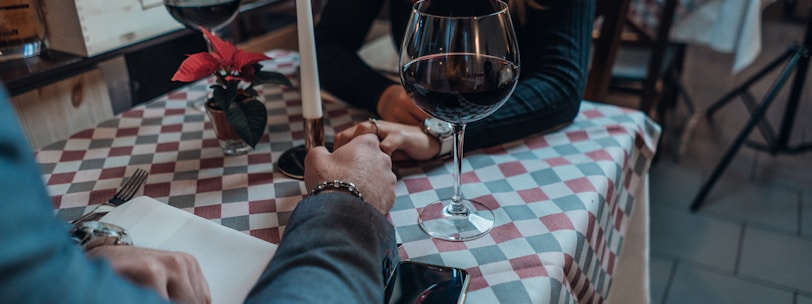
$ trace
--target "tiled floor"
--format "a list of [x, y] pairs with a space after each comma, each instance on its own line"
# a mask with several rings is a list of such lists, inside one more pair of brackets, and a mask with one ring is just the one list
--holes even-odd
[[[783, 155], [775, 156], [749, 148], [742, 148], [697, 213], [690, 212], [689, 207], [695, 195], [748, 117], [747, 111], [739, 98], [715, 114], [713, 125], [703, 118], [697, 127], [684, 156], [675, 162], [672, 151], [664, 148], [651, 171], [651, 303], [812, 303], [812, 151], [794, 156]], [[703, 109], [786, 49], [791, 42], [802, 40], [804, 25], [764, 18], [763, 47], [759, 60], [739, 74], [731, 75], [731, 56], [695, 47], [688, 49], [684, 82], [699, 108]], [[812, 141], [812, 74], [807, 79], [790, 144]], [[789, 89], [787, 84], [768, 114], [774, 127], [778, 129]], [[753, 88], [752, 93], [760, 99], [775, 77], [768, 77]], [[756, 129], [750, 139], [762, 140]]]

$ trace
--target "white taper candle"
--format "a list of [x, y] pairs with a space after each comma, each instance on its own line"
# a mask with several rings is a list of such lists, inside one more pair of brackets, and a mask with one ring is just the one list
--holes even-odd
[[304, 119], [318, 119], [323, 117], [317, 64], [311, 0], [296, 0], [297, 21], [300, 63], [300, 84], [303, 113]]

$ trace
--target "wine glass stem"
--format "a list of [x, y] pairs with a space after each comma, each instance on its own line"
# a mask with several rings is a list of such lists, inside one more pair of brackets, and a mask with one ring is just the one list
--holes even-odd
[[[205, 43], [206, 41], [207, 48], [210, 53], [214, 51], [213, 46], [211, 42], [204, 34]], [[213, 36], [217, 37], [217, 34], [215, 29], [208, 29], [209, 31], [212, 35]]]
[[464, 131], [466, 124], [453, 124], [454, 137], [453, 158], [454, 165], [453, 176], [454, 177], [453, 190], [450, 203], [447, 208], [447, 212], [454, 215], [459, 215], [466, 214], [468, 211], [466, 207], [462, 204], [461, 178], [463, 151]]

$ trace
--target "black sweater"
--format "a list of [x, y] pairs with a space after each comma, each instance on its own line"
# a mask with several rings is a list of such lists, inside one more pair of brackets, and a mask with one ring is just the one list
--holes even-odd
[[[534, 0], [544, 6], [546, 10], [537, 10], [527, 7], [527, 22], [520, 25], [517, 16], [513, 18], [520, 49], [521, 74], [519, 82], [512, 96], [498, 111], [486, 118], [467, 125], [465, 136], [465, 151], [490, 146], [522, 138], [571, 121], [577, 114], [585, 84], [591, 44], [591, 34], [594, 16], [594, 0]], [[372, 23], [378, 15], [386, 0], [329, 0], [322, 12], [320, 21], [315, 30], [320, 80], [322, 87], [346, 102], [375, 113], [379, 97], [388, 86], [396, 84], [364, 63], [357, 54], [363, 44]], [[407, 0], [389, 0], [389, 12], [393, 42], [398, 48], [408, 22], [412, 4]]]

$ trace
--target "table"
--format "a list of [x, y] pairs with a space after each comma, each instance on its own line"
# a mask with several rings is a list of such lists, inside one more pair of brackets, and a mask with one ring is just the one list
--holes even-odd
[[[405, 259], [465, 268], [472, 274], [468, 303], [575, 303], [604, 302], [616, 277], [618, 285], [629, 285], [647, 301], [647, 173], [661, 129], [639, 111], [585, 102], [575, 123], [560, 131], [467, 153], [463, 167], [463, 194], [495, 209], [496, 227], [486, 236], [466, 243], [431, 240], [416, 224], [418, 209], [451, 191], [451, 162], [433, 161], [399, 167], [396, 203], [390, 214], [402, 246], [399, 254]], [[35, 153], [58, 216], [66, 220], [75, 218], [111, 197], [122, 179], [139, 167], [151, 172], [142, 194], [275, 244], [279, 242], [290, 214], [306, 192], [303, 182], [286, 177], [276, 170], [273, 163], [287, 149], [303, 143], [303, 128], [299, 95], [295, 89], [276, 87], [259, 88], [269, 112], [268, 131], [255, 150], [247, 155], [224, 157], [205, 115], [189, 106], [208, 92], [206, 80], [197, 82], [125, 112], [113, 119], [46, 147]], [[325, 101], [325, 133], [329, 137], [371, 116], [367, 113], [334, 101]], [[295, 71], [298, 55], [289, 51], [273, 51], [267, 54], [276, 59], [265, 66], [288, 74]], [[636, 254], [620, 252], [636, 243]], [[623, 273], [637, 273], [630, 279], [621, 279]], [[619, 269], [625, 258], [631, 267]], [[631, 218], [641, 218], [636, 226]]]
[[[729, 53], [734, 55], [732, 70], [735, 73], [745, 68], [755, 60], [761, 49], [761, 10], [776, 0], [679, 0], [674, 23], [671, 30], [670, 37], [672, 41], [681, 42], [708, 47], [719, 52]], [[649, 28], [656, 28], [660, 6], [664, 0], [633, 0], [630, 5], [630, 18]]]

